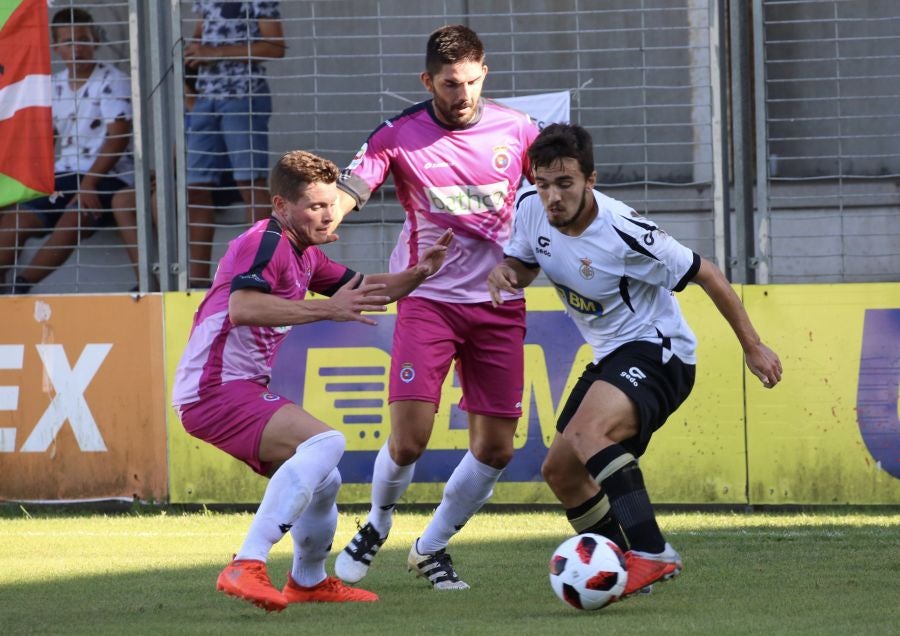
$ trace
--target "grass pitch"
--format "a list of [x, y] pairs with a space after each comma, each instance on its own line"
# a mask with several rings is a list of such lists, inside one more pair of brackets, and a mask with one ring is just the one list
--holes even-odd
[[[215, 591], [215, 577], [241, 542], [251, 517], [248, 513], [190, 512], [149, 508], [122, 514], [88, 514], [8, 504], [0, 509], [0, 634], [293, 634], [329, 635], [502, 634], [882, 634], [900, 634], [900, 510], [885, 510], [750, 514], [728, 513], [660, 513], [660, 526], [685, 559], [685, 573], [646, 596], [639, 596], [595, 612], [579, 612], [561, 603], [549, 589], [547, 563], [552, 550], [571, 533], [560, 512], [506, 512], [498, 508], [477, 514], [450, 545], [456, 567], [473, 589], [459, 592], [437, 592], [405, 571], [406, 552], [427, 521], [425, 513], [398, 512], [390, 537], [361, 586], [379, 593], [379, 603], [352, 605], [293, 605], [280, 614], [269, 614]], [[290, 565], [290, 538], [277, 545], [269, 561], [274, 584], [283, 585]], [[354, 513], [340, 517], [335, 549], [342, 547], [355, 532]]]

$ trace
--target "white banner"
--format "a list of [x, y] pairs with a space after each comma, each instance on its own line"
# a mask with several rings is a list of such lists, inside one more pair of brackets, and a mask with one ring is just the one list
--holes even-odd
[[546, 93], [506, 98], [496, 98], [494, 100], [527, 113], [534, 119], [540, 129], [551, 123], [570, 123], [570, 102], [571, 96], [569, 91], [559, 91], [561, 92]]

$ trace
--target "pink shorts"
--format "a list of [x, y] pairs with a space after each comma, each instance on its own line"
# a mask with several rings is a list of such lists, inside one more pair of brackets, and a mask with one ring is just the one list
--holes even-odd
[[265, 427], [277, 411], [290, 402], [284, 397], [272, 393], [262, 384], [245, 380], [237, 380], [225, 383], [206, 392], [199, 401], [179, 406], [178, 410], [185, 430], [191, 435], [213, 445], [250, 466], [257, 473], [267, 476], [272, 466], [269, 462], [261, 462], [258, 457], [261, 438]]
[[432, 402], [437, 410], [440, 403], [441, 387], [454, 359], [463, 394], [459, 407], [470, 413], [506, 418], [518, 418], [521, 414], [524, 372], [525, 300], [508, 301], [496, 309], [489, 302], [468, 304], [446, 303], [418, 297], [407, 297], [398, 301], [398, 313], [393, 338], [389, 396], [389, 402], [408, 400]]

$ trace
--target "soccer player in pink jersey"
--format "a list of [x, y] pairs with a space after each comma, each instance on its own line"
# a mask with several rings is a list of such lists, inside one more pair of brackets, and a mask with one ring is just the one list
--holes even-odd
[[[345, 447], [345, 437], [288, 400], [268, 390], [272, 361], [290, 326], [322, 320], [374, 322], [362, 312], [385, 310], [385, 304], [402, 297], [440, 269], [453, 232], [448, 229], [407, 268], [392, 274], [361, 275], [329, 259], [317, 246], [337, 239], [328, 230], [333, 221], [339, 171], [334, 163], [300, 150], [284, 154], [270, 174], [272, 214], [232, 241], [219, 264], [213, 283], [196, 313], [188, 343], [176, 372], [172, 400], [188, 433], [216, 446], [271, 479], [241, 548], [218, 577], [217, 588], [227, 594], [243, 598], [268, 611], [281, 611], [288, 603], [376, 601], [376, 594], [343, 584], [338, 578], [326, 576], [325, 561], [332, 543], [337, 520], [336, 497], [341, 481], [337, 466]], [[271, 549], [289, 530], [294, 540], [294, 562], [285, 587], [280, 592], [269, 580], [265, 562]], [[308, 290], [324, 295], [324, 299], [304, 300]]]
[[476, 33], [463, 25], [438, 28], [428, 39], [422, 82], [432, 97], [387, 120], [372, 133], [341, 177], [339, 206], [342, 213], [361, 208], [392, 173], [397, 194], [407, 216], [391, 258], [390, 271], [399, 271], [417, 262], [419, 246], [436, 240], [448, 227], [454, 229], [454, 240], [441, 271], [400, 302], [393, 341], [389, 389], [392, 433], [378, 454], [373, 468], [371, 509], [365, 523], [337, 559], [335, 572], [348, 583], [361, 580], [391, 529], [394, 506], [412, 481], [415, 464], [429, 441], [444, 379], [455, 359], [463, 396], [459, 407], [468, 413], [469, 449], [448, 479], [441, 502], [428, 526], [410, 548], [408, 568], [440, 590], [469, 588], [456, 573], [446, 547], [450, 539], [491, 496], [495, 484], [513, 455], [513, 437], [522, 408], [525, 301], [519, 289], [506, 296], [504, 305], [493, 308], [486, 282], [488, 273], [502, 258], [502, 249], [511, 231], [514, 197], [522, 178], [528, 174], [527, 149], [539, 131], [527, 115], [480, 96], [487, 71], [483, 45]]

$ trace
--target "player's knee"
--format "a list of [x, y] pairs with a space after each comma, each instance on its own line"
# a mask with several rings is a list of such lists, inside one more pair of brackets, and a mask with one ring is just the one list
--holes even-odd
[[389, 444], [391, 458], [398, 466], [407, 466], [417, 461], [424, 451], [427, 445], [427, 439], [423, 440], [418, 438], [409, 436], [401, 438], [392, 434]]
[[[304, 457], [314, 456], [317, 464], [325, 471], [319, 475], [325, 475], [337, 466], [345, 450], [346, 440], [342, 433], [334, 430], [329, 430], [310, 437], [297, 446], [292, 459], [297, 458], [302, 462]], [[320, 477], [315, 481], [318, 482], [325, 477]]]
[[553, 459], [551, 456], [546, 457], [541, 466], [541, 474], [544, 480], [553, 492], [557, 493], [560, 488], [565, 477], [564, 473]]
[[480, 445], [473, 445], [472, 452], [476, 459], [482, 463], [497, 469], [502, 469], [506, 467], [512, 459], [513, 453], [513, 449], [511, 445], [504, 445], [498, 446], [494, 445], [482, 444]]
[[327, 500], [334, 500], [337, 496], [339, 490], [342, 483], [340, 473], [337, 468], [333, 468], [326, 476], [319, 485], [315, 492], [316, 497]]

